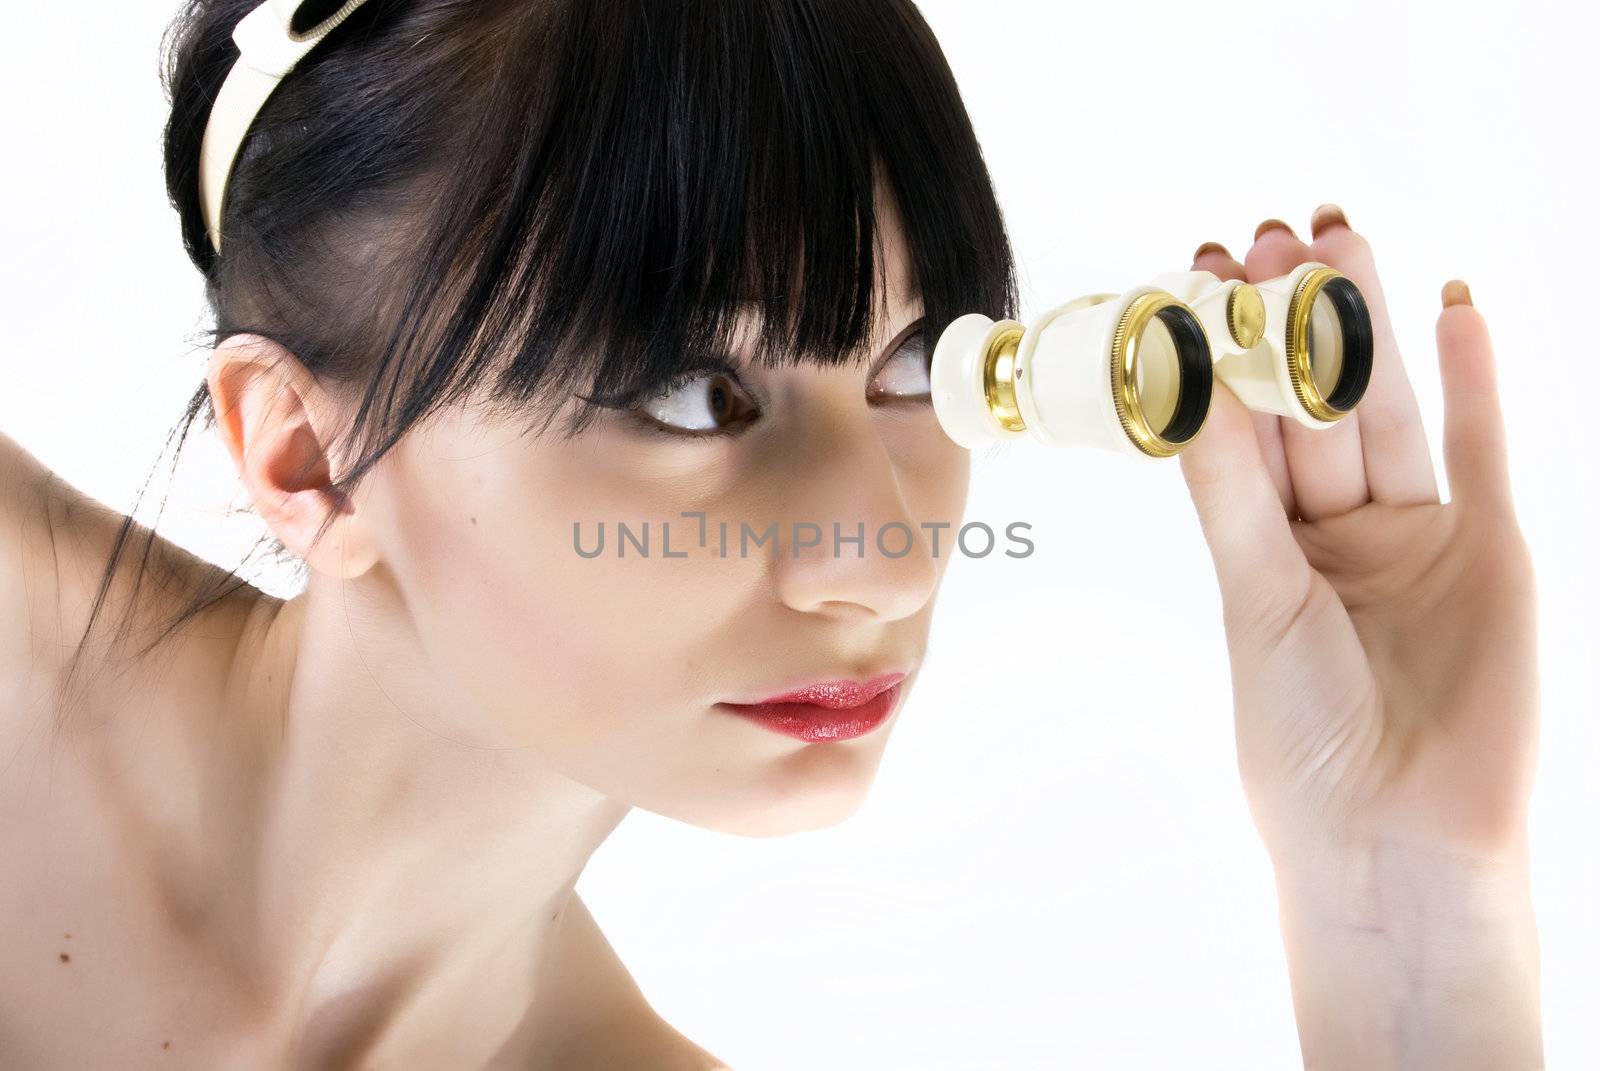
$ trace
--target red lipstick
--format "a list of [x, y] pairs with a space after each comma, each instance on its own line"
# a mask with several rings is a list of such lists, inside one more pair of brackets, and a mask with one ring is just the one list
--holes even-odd
[[881, 674], [866, 681], [837, 680], [814, 683], [798, 690], [751, 703], [720, 703], [720, 707], [753, 720], [767, 728], [808, 742], [817, 742], [853, 738], [870, 732], [883, 722], [895, 708], [905, 672]]

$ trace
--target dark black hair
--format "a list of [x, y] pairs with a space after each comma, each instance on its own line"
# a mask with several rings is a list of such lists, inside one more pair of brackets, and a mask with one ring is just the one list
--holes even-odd
[[[332, 31], [286, 78], [256, 118], [230, 177], [220, 257], [208, 243], [197, 190], [201, 141], [212, 100], [238, 54], [230, 33], [258, 0], [187, 0], [163, 39], [164, 82], [171, 108], [163, 145], [168, 194], [215, 318], [205, 349], [240, 331], [272, 338], [354, 407], [334, 485], [347, 492], [419, 419], [455, 400], [487, 398], [498, 411], [547, 425], [563, 403], [626, 404], [668, 384], [707, 355], [726, 356], [740, 307], [754, 307], [761, 324], [755, 362], [856, 360], [872, 326], [874, 289], [883, 281], [874, 196], [879, 181], [896, 201], [929, 338], [965, 311], [1014, 316], [1017, 300], [1011, 249], [980, 149], [942, 51], [911, 0], [371, 0]], [[221, 568], [144, 651], [245, 581]], [[214, 423], [207, 386], [199, 385], [174, 433], [180, 450], [195, 418]], [[93, 629], [133, 522], [130, 514], [116, 540], [83, 637]], [[341, 5], [308, 3], [302, 21], [314, 24]], [[579, 432], [595, 409], [582, 405], [564, 433]]]

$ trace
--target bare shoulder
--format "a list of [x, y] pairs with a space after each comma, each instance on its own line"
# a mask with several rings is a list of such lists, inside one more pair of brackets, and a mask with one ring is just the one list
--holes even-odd
[[645, 1005], [624, 1018], [613, 1020], [576, 1035], [561, 1050], [558, 1061], [549, 1065], [581, 1071], [631, 1067], [647, 1067], [655, 1071], [733, 1071], [729, 1065], [678, 1031]]
[[53, 616], [57, 598], [57, 581], [47, 499], [51, 474], [16, 441], [0, 431], [0, 696], [14, 696], [33, 678], [38, 661], [51, 659], [51, 651], [36, 642], [40, 625]]
[[678, 1031], [655, 1010], [628, 972], [579, 896], [573, 895], [556, 955], [559, 961], [557, 974], [568, 993], [584, 994], [581, 1006], [566, 1008], [558, 1045], [541, 1047], [539, 1066], [584, 1071], [623, 1067], [649, 1067], [656, 1071], [733, 1071], [729, 1065]]
[[[107, 622], [120, 621], [138, 596], [131, 624], [136, 628], [159, 620], [190, 594], [225, 572], [100, 502], [59, 477], [12, 438], [0, 432], [0, 698], [48, 693], [79, 644], [100, 591], [103, 573], [120, 541], [119, 566], [99, 611]], [[134, 589], [134, 575], [142, 558], [146, 570], [142, 583]]]

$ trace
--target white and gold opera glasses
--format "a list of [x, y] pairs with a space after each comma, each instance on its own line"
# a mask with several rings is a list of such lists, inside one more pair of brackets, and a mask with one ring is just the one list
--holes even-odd
[[1050, 310], [1027, 325], [971, 313], [952, 322], [937, 342], [931, 368], [932, 399], [942, 427], [951, 438], [970, 449], [992, 441], [1026, 437], [1054, 446], [1084, 445], [1151, 460], [1176, 455], [1201, 430], [1209, 410], [1214, 379], [1219, 377], [1250, 409], [1291, 418], [1310, 428], [1327, 428], [1353, 409], [1366, 391], [1371, 372], [1373, 336], [1368, 306], [1351, 280], [1331, 267], [1311, 261], [1276, 279], [1253, 284], [1198, 271], [1167, 273], [1124, 293], [1088, 295]]

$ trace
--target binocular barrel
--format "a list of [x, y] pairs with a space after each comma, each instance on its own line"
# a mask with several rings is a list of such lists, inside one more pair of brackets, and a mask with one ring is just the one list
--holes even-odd
[[1028, 325], [971, 313], [950, 323], [936, 344], [931, 371], [933, 402], [942, 427], [953, 440], [970, 449], [991, 441], [1028, 437], [1052, 446], [1085, 445], [1150, 460], [1178, 454], [1201, 430], [1209, 410], [1214, 380], [1219, 378], [1252, 410], [1289, 417], [1310, 428], [1329, 427], [1358, 404], [1370, 380], [1373, 336], [1368, 306], [1351, 280], [1333, 268], [1312, 261], [1281, 277], [1255, 284], [1223, 279], [1204, 271], [1168, 273], [1123, 294], [1092, 294], [1048, 311]]

